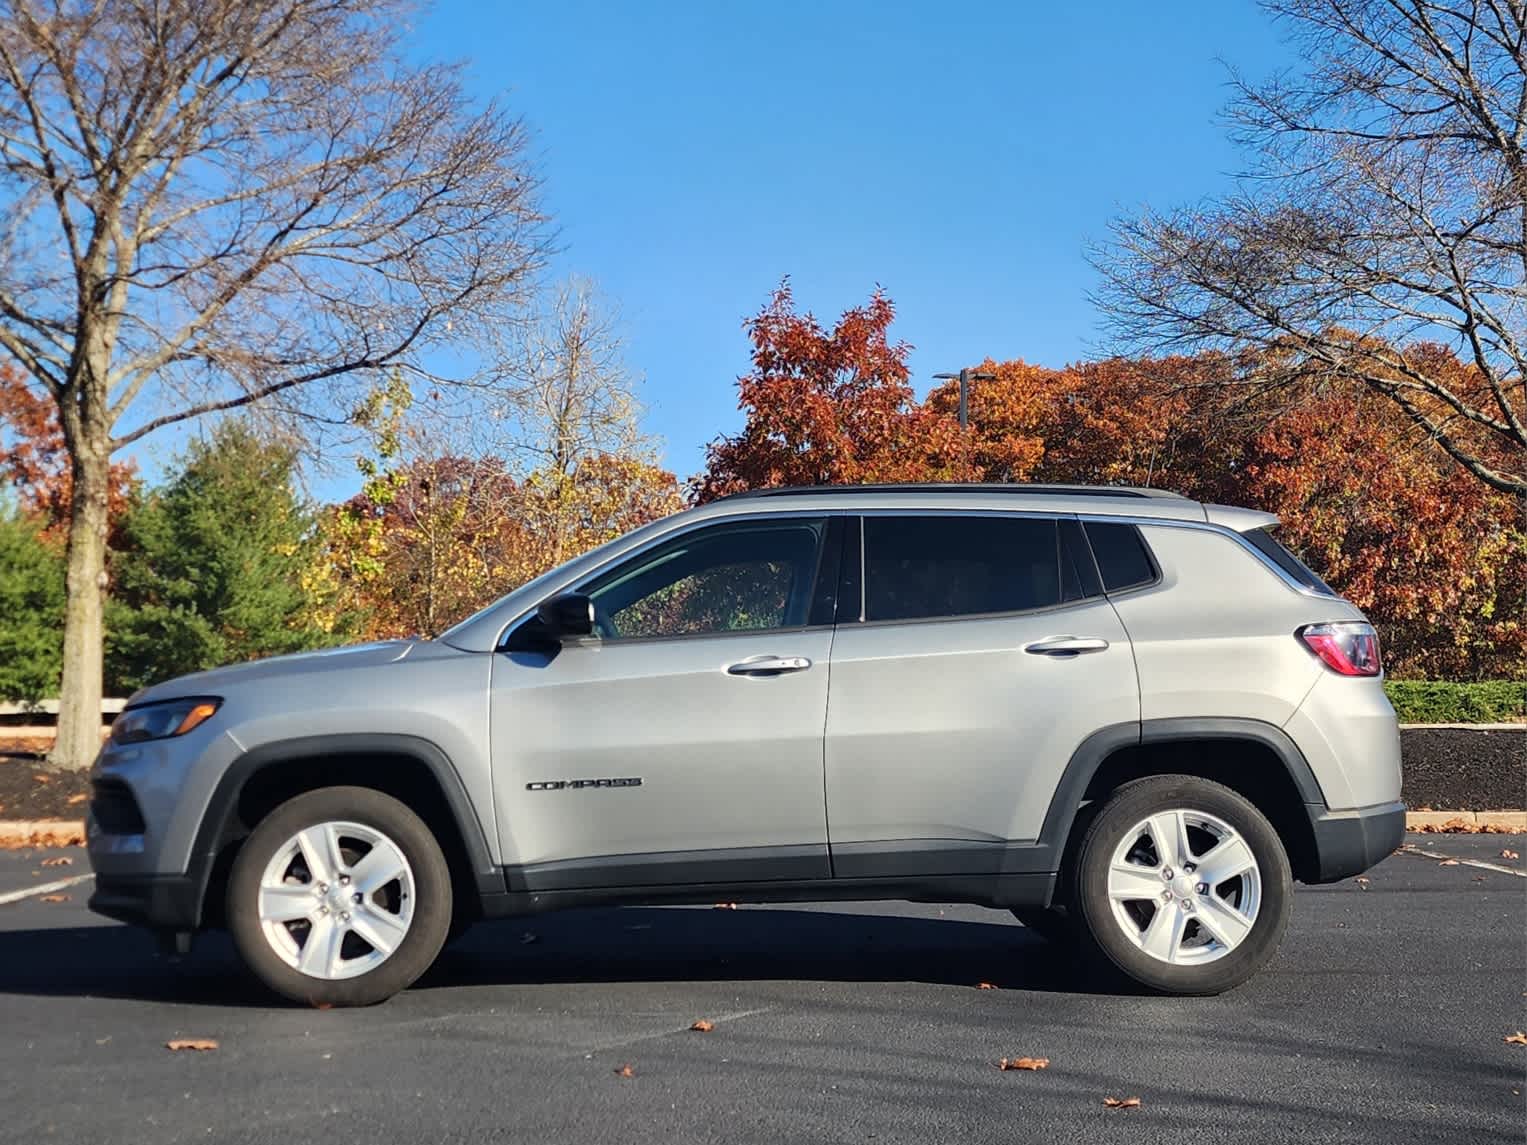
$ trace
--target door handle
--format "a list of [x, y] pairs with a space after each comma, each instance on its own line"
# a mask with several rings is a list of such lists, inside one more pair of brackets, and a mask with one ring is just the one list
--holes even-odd
[[798, 656], [792, 657], [760, 656], [730, 665], [726, 670], [728, 674], [736, 676], [773, 676], [808, 669], [812, 663], [810, 659]]
[[1110, 646], [1106, 639], [1068, 636], [1057, 636], [1048, 638], [1025, 645], [1024, 651], [1032, 654], [1049, 656], [1056, 658], [1069, 658], [1085, 653], [1104, 651]]

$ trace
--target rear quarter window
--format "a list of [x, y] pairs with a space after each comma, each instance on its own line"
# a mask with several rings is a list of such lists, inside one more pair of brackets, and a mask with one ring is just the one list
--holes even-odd
[[1328, 595], [1337, 595], [1324, 580], [1275, 538], [1266, 527], [1251, 530], [1242, 534], [1249, 542], [1287, 574], [1308, 589]]
[[1134, 525], [1119, 523], [1087, 522], [1085, 528], [1105, 590], [1109, 592], [1122, 591], [1154, 583], [1158, 576], [1157, 567], [1139, 530]]

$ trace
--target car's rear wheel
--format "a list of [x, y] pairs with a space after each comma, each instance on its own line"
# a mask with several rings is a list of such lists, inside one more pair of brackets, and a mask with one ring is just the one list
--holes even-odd
[[378, 1003], [408, 986], [431, 965], [444, 943], [452, 920], [451, 877], [440, 847], [424, 821], [396, 799], [365, 787], [330, 787], [302, 794], [279, 806], [260, 823], [241, 847], [230, 875], [227, 904], [228, 925], [243, 960], [263, 983], [286, 998], [318, 1005], [351, 1006]]
[[1291, 875], [1288, 857], [1273, 827], [1252, 803], [1225, 786], [1190, 776], [1158, 776], [1132, 782], [1117, 789], [1088, 828], [1077, 857], [1074, 903], [1081, 937], [1098, 960], [1147, 988], [1175, 994], [1216, 994], [1244, 982], [1274, 953], [1286, 927], [1291, 905]]

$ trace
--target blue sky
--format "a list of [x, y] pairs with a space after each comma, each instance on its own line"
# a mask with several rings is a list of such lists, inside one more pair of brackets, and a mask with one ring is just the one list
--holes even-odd
[[1248, 0], [1203, 4], [912, 3], [833, 0], [743, 3], [450, 0], [424, 15], [410, 37], [419, 56], [468, 60], [477, 92], [502, 97], [533, 128], [548, 208], [561, 230], [556, 272], [588, 274], [622, 310], [632, 366], [644, 375], [649, 429], [665, 439], [667, 464], [683, 477], [701, 467], [705, 442], [740, 426], [733, 381], [748, 365], [742, 323], [788, 273], [800, 303], [828, 321], [881, 283], [896, 303], [919, 393], [934, 373], [994, 355], [1057, 365], [1094, 353], [1102, 332], [1086, 296], [1094, 278], [1082, 251], [1120, 210], [1194, 200], [1224, 187], [1238, 162], [1216, 117], [1228, 96], [1226, 62], [1257, 78], [1290, 61], [1276, 26]]

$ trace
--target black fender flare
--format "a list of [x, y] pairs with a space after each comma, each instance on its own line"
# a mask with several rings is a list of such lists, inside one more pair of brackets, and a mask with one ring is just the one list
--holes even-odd
[[474, 882], [481, 895], [503, 894], [503, 875], [492, 857], [484, 830], [454, 763], [436, 744], [420, 737], [390, 733], [318, 734], [270, 742], [245, 751], [224, 770], [203, 812], [193, 844], [189, 874], [194, 881], [199, 923], [208, 883], [230, 825], [234, 822], [238, 800], [247, 782], [265, 768], [300, 758], [355, 758], [380, 755], [405, 756], [423, 765], [432, 775], [447, 804], [464, 847]]
[[1326, 802], [1313, 772], [1299, 747], [1280, 727], [1264, 721], [1239, 717], [1189, 717], [1156, 719], [1111, 725], [1090, 734], [1074, 751], [1053, 794], [1042, 825], [1038, 843], [1058, 870], [1086, 789], [1107, 758], [1120, 749], [1148, 744], [1218, 740], [1245, 740], [1266, 747], [1278, 758], [1305, 804], [1325, 811]]

